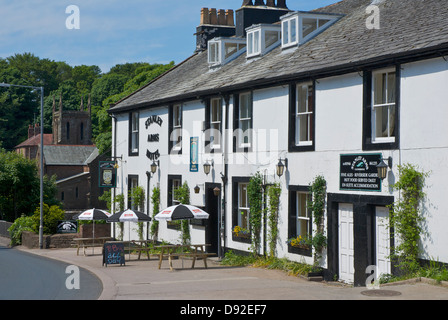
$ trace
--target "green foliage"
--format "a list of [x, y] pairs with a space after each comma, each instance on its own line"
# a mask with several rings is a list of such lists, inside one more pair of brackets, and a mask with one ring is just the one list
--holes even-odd
[[308, 203], [308, 208], [312, 215], [314, 225], [315, 224], [316, 228], [312, 236], [309, 237], [310, 244], [314, 247], [314, 259], [316, 266], [321, 258], [322, 250], [326, 247], [327, 241], [326, 237], [324, 234], [324, 213], [325, 209], [326, 189], [326, 179], [322, 176], [317, 176], [313, 181], [310, 187], [310, 192], [313, 198]]
[[276, 247], [278, 236], [278, 217], [280, 200], [281, 188], [280, 183], [276, 183], [268, 187], [268, 221], [269, 232], [268, 236], [269, 246], [269, 253], [271, 257], [274, 257], [276, 252]]
[[[173, 190], [174, 195], [177, 200], [182, 204], [190, 204], [190, 189], [187, 182], [184, 182], [182, 186], [175, 190]], [[190, 243], [191, 239], [189, 225], [189, 221], [187, 220], [181, 220], [181, 231], [182, 229], [181, 238], [182, 244], [186, 244]]]
[[[65, 215], [64, 211], [60, 207], [55, 205], [51, 206], [44, 204], [43, 207], [43, 233], [50, 235], [56, 233], [57, 229], [57, 224], [59, 220], [64, 220]], [[33, 216], [31, 217], [33, 222], [32, 228], [35, 233], [39, 233], [40, 221], [40, 206], [36, 208]]]
[[158, 236], [158, 231], [159, 221], [158, 221], [154, 218], [156, 214], [160, 211], [160, 188], [156, 187], [154, 187], [152, 193], [151, 199], [153, 206], [152, 222], [151, 225], [150, 233], [153, 237], [155, 240]]
[[[0, 218], [4, 220], [12, 222], [23, 214], [28, 216], [32, 214], [35, 208], [40, 202], [40, 181], [38, 169], [35, 161], [29, 160], [25, 158], [21, 155], [14, 152], [7, 152], [0, 149]], [[44, 177], [44, 202], [50, 205], [58, 205], [59, 203], [56, 199], [56, 177]]]
[[286, 272], [290, 275], [296, 276], [299, 275], [303, 275], [305, 276], [310, 272], [320, 271], [320, 268], [317, 268], [308, 264], [291, 261], [285, 258], [268, 257], [251, 255], [249, 256], [244, 256], [235, 254], [234, 252], [230, 250], [225, 255], [221, 262], [222, 265], [233, 266], [250, 266], [262, 268], [281, 270]]
[[262, 174], [258, 172], [253, 176], [252, 176], [249, 182], [247, 190], [248, 196], [248, 200], [250, 208], [249, 220], [249, 224], [252, 237], [252, 251], [255, 256], [259, 251], [261, 243], [261, 232], [263, 213], [263, 179]]
[[32, 217], [22, 216], [14, 221], [14, 222], [8, 230], [10, 237], [11, 242], [9, 243], [13, 246], [16, 245], [20, 245], [21, 243], [22, 232], [24, 231], [28, 231], [33, 232], [33, 226], [34, 222]]
[[399, 175], [399, 179], [393, 188], [400, 191], [400, 199], [391, 206], [392, 212], [390, 219], [390, 224], [394, 231], [393, 236], [399, 239], [391, 255], [398, 262], [398, 266], [406, 273], [412, 273], [419, 268], [418, 258], [420, 253], [419, 244], [420, 238], [423, 232], [423, 226], [424, 218], [421, 212], [421, 203], [425, 196], [423, 189], [425, 183], [425, 179], [429, 174], [418, 171], [416, 167], [410, 164], [398, 165]]
[[[92, 125], [92, 135], [102, 154], [111, 148], [111, 120], [107, 113], [110, 104], [115, 103], [174, 66], [174, 61], [168, 64], [130, 63], [114, 66], [108, 73], [102, 74], [99, 67], [83, 65], [73, 67], [64, 62], [58, 62], [47, 59], [42, 59], [30, 53], [16, 54], [6, 59], [0, 59], [0, 82], [20, 85], [37, 86], [44, 86], [44, 128], [46, 133], [51, 132], [52, 124], [53, 96], [58, 107], [60, 95], [62, 96], [63, 108], [67, 110], [79, 110], [82, 98], [84, 98], [84, 107], [87, 108], [87, 96], [91, 95]], [[0, 88], [0, 144], [7, 150], [11, 150], [17, 145], [28, 138], [28, 126], [36, 121], [40, 123], [40, 93], [26, 88], [9, 87], [11, 88]]]
[[[131, 199], [131, 207], [143, 212], [144, 208], [145, 194], [145, 190], [142, 186], [138, 186], [133, 188], [129, 191], [129, 195]], [[138, 222], [138, 228], [137, 230], [139, 237], [140, 240], [143, 240], [143, 222]]]

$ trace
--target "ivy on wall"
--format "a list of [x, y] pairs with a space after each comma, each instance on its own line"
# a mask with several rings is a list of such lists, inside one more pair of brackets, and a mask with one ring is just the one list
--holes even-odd
[[281, 187], [280, 183], [276, 183], [268, 187], [267, 195], [268, 193], [268, 224], [269, 232], [268, 236], [269, 250], [269, 255], [274, 258], [276, 254], [276, 247], [278, 236], [278, 218], [280, 201]]
[[[173, 190], [173, 193], [176, 199], [182, 204], [190, 204], [190, 189], [187, 182], [185, 181], [182, 186], [181, 186], [177, 189]], [[180, 221], [181, 225], [181, 231], [182, 229], [181, 237], [181, 241], [183, 245], [188, 244], [191, 242], [190, 230], [189, 225], [189, 221], [187, 220], [182, 220]]]
[[315, 229], [310, 239], [311, 244], [314, 249], [314, 263], [317, 265], [321, 257], [323, 249], [327, 246], [327, 239], [324, 232], [324, 216], [326, 196], [326, 181], [324, 177], [319, 175], [313, 181], [310, 186], [310, 191], [312, 198], [308, 204], [308, 208], [312, 215], [313, 224], [315, 225]]
[[160, 211], [160, 188], [158, 187], [154, 187], [152, 191], [151, 199], [153, 206], [152, 222], [151, 224], [150, 233], [153, 238], [153, 239], [157, 239], [158, 235], [158, 231], [159, 223], [160, 222], [155, 219], [155, 215]]
[[423, 233], [424, 217], [422, 214], [422, 202], [425, 196], [423, 190], [428, 173], [419, 171], [414, 165], [408, 164], [398, 166], [399, 174], [399, 179], [394, 185], [394, 189], [399, 191], [400, 195], [399, 200], [391, 206], [390, 226], [393, 233], [391, 236], [398, 240], [391, 253], [391, 258], [397, 261], [397, 265], [403, 271], [408, 274], [416, 271], [419, 267], [419, 260], [420, 249], [419, 245], [420, 239]]

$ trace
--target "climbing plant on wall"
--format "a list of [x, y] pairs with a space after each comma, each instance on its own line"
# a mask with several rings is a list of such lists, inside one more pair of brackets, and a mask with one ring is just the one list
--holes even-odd
[[326, 195], [326, 181], [324, 177], [319, 175], [315, 178], [310, 186], [310, 191], [312, 198], [308, 203], [308, 208], [312, 215], [313, 224], [315, 225], [315, 229], [311, 237], [311, 243], [314, 249], [314, 261], [316, 265], [321, 258], [323, 249], [326, 247], [327, 241], [324, 230], [324, 218]]
[[155, 219], [155, 215], [160, 211], [160, 188], [158, 187], [154, 187], [152, 192], [151, 199], [153, 205], [153, 209], [152, 220], [150, 231], [151, 236], [155, 239], [157, 239], [158, 235], [158, 229], [159, 223], [160, 222]]
[[252, 237], [252, 251], [255, 256], [259, 251], [260, 246], [261, 242], [261, 232], [263, 212], [263, 176], [258, 172], [253, 176], [252, 176], [249, 182], [247, 190], [248, 194], [248, 199], [250, 208], [249, 221], [250, 229]]
[[276, 251], [276, 247], [278, 236], [278, 217], [280, 201], [281, 188], [280, 183], [276, 183], [268, 187], [268, 222], [269, 232], [268, 236], [269, 246], [269, 255], [274, 258]]
[[399, 191], [399, 200], [390, 206], [391, 210], [390, 225], [393, 231], [393, 235], [396, 239], [395, 247], [390, 256], [399, 263], [397, 264], [403, 272], [410, 274], [419, 268], [419, 262], [418, 262], [420, 251], [419, 245], [420, 239], [423, 233], [424, 216], [422, 214], [422, 202], [425, 196], [423, 190], [428, 173], [419, 171], [416, 167], [410, 164], [398, 165], [399, 175], [399, 179], [394, 185], [394, 189]]
[[[177, 189], [173, 190], [174, 195], [177, 200], [182, 204], [190, 204], [190, 190], [187, 182], [185, 181], [182, 186], [181, 186]], [[181, 237], [182, 244], [186, 244], [190, 243], [191, 239], [189, 225], [189, 221], [187, 220], [181, 220], [181, 228], [182, 232]]]

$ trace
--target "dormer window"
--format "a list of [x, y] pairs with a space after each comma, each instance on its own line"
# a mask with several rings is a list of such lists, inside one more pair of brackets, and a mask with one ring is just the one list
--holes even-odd
[[342, 17], [341, 15], [309, 12], [301, 12], [299, 11], [290, 13], [281, 17], [282, 33], [282, 48], [288, 48], [295, 45], [300, 45], [311, 39]]
[[239, 56], [242, 52], [243, 53], [246, 47], [246, 43], [245, 39], [239, 38], [231, 38], [219, 37], [209, 41], [208, 44], [208, 62], [211, 67], [218, 67], [225, 64]]
[[259, 25], [254, 25], [246, 29], [247, 35], [247, 58], [258, 56], [266, 53], [277, 46], [280, 42], [280, 25], [269, 25], [257, 24]]

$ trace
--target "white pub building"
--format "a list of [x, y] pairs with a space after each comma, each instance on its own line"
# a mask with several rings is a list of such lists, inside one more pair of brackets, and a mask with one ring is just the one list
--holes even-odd
[[[234, 235], [235, 228], [248, 229], [250, 210], [247, 189], [250, 178], [259, 172], [267, 183], [280, 182], [281, 188], [276, 253], [278, 257], [313, 264], [313, 250], [295, 250], [287, 240], [310, 235], [315, 227], [306, 207], [310, 184], [318, 175], [326, 179], [325, 232], [327, 243], [320, 264], [328, 280], [338, 279], [358, 285], [365, 285], [367, 265], [377, 265], [382, 273], [392, 273], [394, 268], [389, 259], [389, 250], [394, 244], [387, 227], [389, 208], [401, 195], [391, 187], [398, 179], [398, 165], [409, 163], [428, 173], [424, 190], [427, 195], [422, 207], [427, 235], [421, 238], [422, 260], [437, 260], [448, 264], [448, 185], [448, 31], [448, 3], [437, 0], [346, 0], [312, 11], [293, 11], [284, 0], [245, 0], [238, 10], [201, 9], [201, 22], [196, 31], [197, 50], [183, 62], [111, 107], [109, 112], [113, 119], [113, 155], [120, 158], [115, 193], [127, 195], [129, 190], [137, 185], [144, 188], [149, 200], [154, 187], [160, 187], [160, 210], [177, 203], [172, 191], [187, 181], [190, 191], [190, 203], [210, 213], [209, 220], [190, 222], [191, 243], [210, 243], [209, 252], [219, 253], [227, 251], [249, 252], [252, 239]], [[180, 231], [167, 221], [159, 224], [158, 241], [179, 243]], [[376, 167], [382, 162], [388, 165], [386, 176], [381, 180]], [[266, 230], [262, 230], [260, 255], [266, 251]], [[146, 201], [145, 212], [153, 216], [152, 201]], [[157, 166], [152, 174], [150, 165]], [[285, 169], [282, 175], [276, 169]]]

